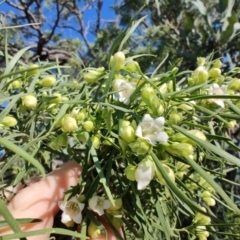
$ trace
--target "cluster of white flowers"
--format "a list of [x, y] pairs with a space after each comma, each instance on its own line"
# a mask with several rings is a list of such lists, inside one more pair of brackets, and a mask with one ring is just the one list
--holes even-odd
[[[59, 208], [63, 211], [61, 221], [68, 226], [72, 224], [70, 223], [76, 222], [74, 223], [80, 224], [82, 220], [82, 210], [84, 209], [85, 205], [85, 204], [80, 202], [75, 195], [74, 197], [73, 197], [67, 201], [59, 201], [58, 206], [59, 204]], [[93, 196], [89, 201], [89, 208], [100, 216], [104, 214], [104, 211], [112, 206], [111, 202], [103, 197], [97, 196]]]

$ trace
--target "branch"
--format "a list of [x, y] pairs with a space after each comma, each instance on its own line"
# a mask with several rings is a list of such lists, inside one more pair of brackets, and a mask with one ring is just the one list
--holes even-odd
[[103, 0], [97, 0], [97, 10], [96, 8], [97, 13], [97, 17], [96, 30], [96, 34], [99, 32], [101, 24], [101, 13], [103, 2]]
[[80, 11], [75, 0], [73, 0], [74, 7], [73, 12], [75, 15], [78, 21], [80, 26], [79, 31], [79, 32], [81, 35], [88, 49], [89, 53], [91, 56], [91, 57], [95, 58], [96, 55], [95, 54], [91, 48], [90, 44], [87, 39], [86, 36], [86, 32], [84, 30], [84, 25], [82, 16], [82, 12], [80, 12]]

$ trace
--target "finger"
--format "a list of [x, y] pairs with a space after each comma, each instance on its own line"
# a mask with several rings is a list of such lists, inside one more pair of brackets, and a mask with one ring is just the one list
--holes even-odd
[[[41, 219], [43, 222], [20, 225], [23, 231], [30, 231], [43, 229], [52, 227], [55, 214], [59, 211], [58, 202], [64, 199], [64, 192], [71, 186], [76, 185], [79, 177], [81, 173], [81, 167], [77, 163], [72, 161], [64, 165], [58, 169], [49, 174], [46, 178], [27, 187], [19, 191], [9, 204], [8, 207], [12, 214], [16, 218], [34, 218]], [[28, 240], [43, 240], [48, 239], [49, 235], [40, 235], [42, 236], [29, 237]], [[0, 229], [0, 236], [7, 233], [5, 232], [10, 230], [5, 228], [6, 229]]]
[[[10, 186], [0, 191], [0, 194], [2, 194], [8, 202], [22, 189], [24, 188], [23, 184], [21, 183], [20, 183], [15, 186]], [[42, 178], [39, 176], [35, 176], [37, 177], [33, 177], [25, 181], [26, 186], [28, 186], [32, 184], [41, 180]]]

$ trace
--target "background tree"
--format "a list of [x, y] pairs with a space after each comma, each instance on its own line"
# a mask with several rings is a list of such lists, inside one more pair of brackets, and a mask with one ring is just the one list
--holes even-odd
[[[23, 27], [11, 35], [15, 37], [10, 39], [11, 47], [9, 52], [14, 53], [24, 45], [32, 46], [33, 54], [28, 61], [59, 59], [62, 64], [72, 59], [73, 54], [77, 55], [85, 65], [100, 66], [113, 41], [122, 29], [129, 23], [131, 18], [144, 6], [137, 17], [147, 16], [135, 32], [133, 37], [126, 43], [125, 50], [136, 53], [148, 53], [156, 56], [149, 56], [147, 62], [145, 57], [140, 60], [141, 66], [144, 70], [157, 65], [168, 55], [168, 60], [165, 64], [165, 68], [177, 65], [184, 68], [195, 69], [196, 56], [207, 56], [214, 52], [213, 58], [223, 57], [227, 67], [232, 68], [237, 65], [239, 54], [238, 48], [239, 38], [237, 34], [239, 27], [239, 0], [216, 0], [212, 1], [200, 0], [191, 1], [185, 0], [179, 1], [177, 8], [174, 0], [161, 1], [157, 0], [147, 0], [135, 1], [125, 0], [120, 3], [116, 0], [112, 7], [115, 12], [115, 19], [104, 21], [102, 13], [103, 0], [79, 1], [75, 0], [65, 1], [58, 0], [54, 1], [30, 0], [6, 0], [5, 2], [14, 11], [2, 12], [6, 20], [6, 25], [18, 25], [31, 24], [31, 27]], [[87, 22], [85, 16], [90, 11], [92, 15], [91, 21]], [[75, 60], [71, 60], [73, 65], [80, 64]], [[68, 32], [72, 32], [71, 37]]]

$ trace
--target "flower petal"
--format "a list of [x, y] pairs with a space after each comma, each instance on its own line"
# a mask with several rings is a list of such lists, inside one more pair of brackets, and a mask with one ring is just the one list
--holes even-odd
[[142, 190], [146, 188], [149, 184], [152, 179], [153, 179], [154, 175], [154, 167], [152, 166], [150, 167], [145, 164], [146, 163], [140, 163], [137, 168], [135, 174], [135, 179], [137, 182], [137, 186], [138, 190]]
[[78, 204], [79, 206], [81, 212], [84, 208], [85, 206], [85, 204], [81, 203]]
[[157, 140], [157, 135], [155, 134], [148, 134], [143, 137], [141, 138], [148, 140], [151, 145], [155, 145]]
[[164, 125], [165, 121], [164, 117], [159, 117], [155, 119], [154, 122], [158, 127], [162, 128]]
[[160, 132], [159, 134], [158, 132], [157, 138], [156, 138], [158, 142], [167, 142], [169, 137], [167, 133], [165, 132]]
[[114, 88], [115, 90], [119, 90], [119, 89], [121, 86], [125, 81], [121, 79], [117, 79], [114, 84]]
[[149, 114], [145, 114], [142, 120], [142, 122], [149, 122], [153, 121], [153, 119]]
[[214, 99], [214, 103], [218, 105], [223, 108], [224, 108], [225, 104], [224, 106], [224, 101], [221, 99]]
[[96, 207], [98, 202], [98, 198], [100, 197], [97, 196], [93, 196], [89, 201], [89, 206], [93, 211]]
[[137, 137], [142, 138], [142, 129], [141, 125], [138, 125], [136, 130], [135, 134]]
[[112, 205], [110, 201], [111, 200], [104, 200], [103, 209], [107, 209], [111, 207]]
[[63, 212], [61, 216], [61, 222], [65, 224], [66, 223], [70, 222], [72, 220], [71, 216], [64, 212]]
[[91, 209], [98, 214], [100, 216], [104, 214], [104, 209], [101, 207], [97, 205], [94, 209]]
[[81, 211], [76, 215], [72, 217], [72, 218], [75, 223], [80, 224], [82, 221], [82, 216]]

